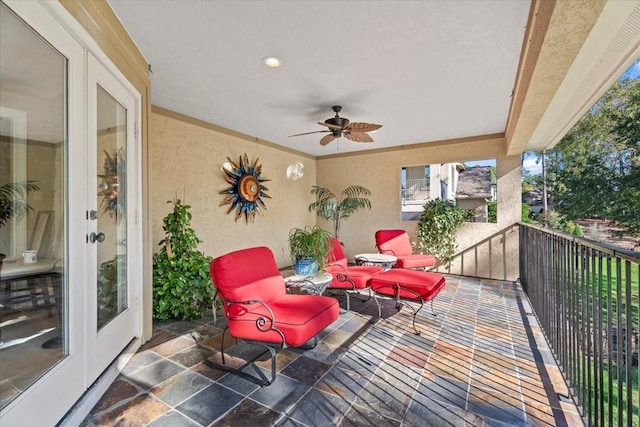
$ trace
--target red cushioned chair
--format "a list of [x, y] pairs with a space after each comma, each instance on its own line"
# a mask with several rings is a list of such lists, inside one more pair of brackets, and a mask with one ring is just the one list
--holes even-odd
[[[348, 266], [348, 261], [341, 244], [337, 238], [331, 238], [331, 242], [332, 248], [328, 256], [327, 265], [324, 270], [332, 275], [333, 279], [327, 288], [343, 291], [346, 297], [346, 310], [350, 311], [349, 291], [357, 291], [361, 289], [369, 289], [369, 296], [371, 298], [370, 281], [373, 276], [384, 271], [382, 267], [378, 266]], [[378, 301], [374, 299], [377, 305]]]
[[375, 234], [376, 245], [380, 253], [392, 255], [397, 257], [397, 262], [392, 266], [395, 268], [403, 268], [412, 269], [419, 268], [424, 270], [436, 264], [436, 259], [432, 255], [426, 254], [413, 254], [413, 250], [408, 233], [404, 230], [378, 230]]
[[[209, 361], [207, 365], [233, 373], [263, 386], [271, 384], [275, 379], [275, 348], [300, 347], [311, 342], [315, 345], [315, 336], [339, 317], [339, 303], [333, 298], [311, 295], [294, 295], [286, 293], [284, 280], [277, 267], [272, 251], [266, 247], [255, 247], [229, 253], [213, 259], [210, 265], [211, 278], [217, 293], [221, 298], [227, 322], [226, 333], [227, 329], [231, 336], [265, 346], [266, 350], [236, 370], [225, 365], [224, 352], [224, 333], [221, 346], [222, 365]], [[262, 372], [253, 362], [269, 351], [271, 358], [271, 378], [269, 381]], [[242, 370], [250, 364], [260, 377], [251, 376]]]

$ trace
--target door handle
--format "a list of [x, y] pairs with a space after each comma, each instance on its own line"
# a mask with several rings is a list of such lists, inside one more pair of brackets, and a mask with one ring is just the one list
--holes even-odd
[[105, 234], [101, 232], [97, 234], [94, 232], [92, 232], [89, 237], [89, 239], [91, 243], [95, 243], [96, 241], [101, 243], [102, 242], [105, 240]]

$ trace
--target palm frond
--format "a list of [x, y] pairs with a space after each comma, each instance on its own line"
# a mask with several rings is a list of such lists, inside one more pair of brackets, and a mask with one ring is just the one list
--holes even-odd
[[21, 182], [7, 183], [0, 186], [0, 227], [3, 227], [11, 218], [18, 219], [32, 211], [32, 207], [24, 200], [29, 192], [35, 191], [39, 191], [40, 189], [36, 183], [38, 181], [23, 181]]
[[356, 198], [362, 196], [369, 196], [371, 195], [370, 191], [366, 188], [362, 186], [357, 185], [353, 185], [346, 188], [342, 191], [342, 195], [343, 195], [347, 198]]
[[332, 220], [335, 218], [336, 212], [338, 205], [338, 200], [334, 193], [324, 187], [312, 186], [311, 194], [316, 195], [316, 201], [310, 204], [308, 208], [309, 211], [315, 211], [320, 218]]
[[24, 198], [29, 192], [36, 191], [40, 190], [39, 186], [35, 183], [38, 181], [33, 181], [25, 181], [9, 183], [3, 184], [0, 188], [0, 203], [4, 203], [13, 199]]
[[315, 211], [320, 218], [333, 221], [334, 225], [334, 233], [335, 237], [339, 237], [340, 220], [348, 218], [352, 213], [361, 208], [367, 208], [371, 209], [371, 201], [365, 196], [370, 196], [370, 192], [367, 188], [357, 185], [353, 185], [346, 188], [340, 193], [341, 199], [328, 189], [320, 186], [312, 186], [311, 194], [316, 196], [316, 201], [309, 205], [309, 211]]

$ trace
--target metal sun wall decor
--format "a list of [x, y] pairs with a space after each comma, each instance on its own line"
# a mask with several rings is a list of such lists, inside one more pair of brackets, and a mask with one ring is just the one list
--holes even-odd
[[105, 157], [104, 166], [104, 174], [97, 174], [101, 180], [99, 187], [98, 195], [103, 197], [101, 205], [104, 209], [104, 213], [108, 212], [111, 217], [115, 216], [116, 220], [120, 219], [121, 214], [124, 210], [123, 202], [123, 198], [119, 196], [121, 184], [120, 180], [124, 175], [126, 168], [126, 162], [122, 150], [116, 151], [112, 157], [108, 152], [104, 150]]
[[229, 194], [219, 206], [230, 205], [227, 214], [231, 213], [236, 208], [236, 213], [235, 222], [244, 215], [246, 223], [255, 220], [256, 212], [263, 214], [262, 209], [267, 210], [262, 198], [272, 198], [265, 192], [269, 190], [262, 183], [271, 179], [261, 178], [262, 166], [258, 164], [259, 157], [252, 163], [250, 163], [246, 154], [240, 156], [238, 164], [234, 163], [228, 156], [227, 159], [231, 167], [230, 169], [223, 167], [224, 174], [224, 178], [230, 185], [230, 187], [220, 192], [220, 194]]

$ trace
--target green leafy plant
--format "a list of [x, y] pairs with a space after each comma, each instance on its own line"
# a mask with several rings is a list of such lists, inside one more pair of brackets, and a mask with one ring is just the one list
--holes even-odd
[[349, 218], [356, 210], [363, 208], [371, 209], [371, 201], [366, 197], [371, 195], [370, 191], [366, 188], [358, 185], [353, 185], [344, 189], [340, 194], [340, 198], [328, 189], [323, 187], [317, 186], [312, 187], [311, 194], [316, 195], [316, 201], [312, 203], [308, 206], [309, 211], [316, 211], [317, 215], [322, 218], [333, 222], [334, 226], [334, 234], [337, 239], [339, 234], [341, 220]]
[[38, 181], [23, 181], [21, 182], [12, 182], [3, 184], [0, 188], [0, 227], [3, 227], [10, 219], [19, 219], [34, 209], [25, 200], [28, 193], [41, 190], [36, 183]]
[[439, 263], [447, 263], [452, 260], [457, 248], [456, 233], [459, 227], [463, 225], [465, 216], [464, 211], [455, 205], [453, 202], [439, 199], [427, 201], [424, 206], [424, 210], [420, 217], [418, 227], [418, 236], [420, 247], [427, 252], [435, 256]]
[[319, 267], [322, 267], [325, 263], [331, 247], [330, 243], [331, 233], [323, 229], [316, 225], [303, 228], [294, 228], [290, 230], [289, 237], [289, 246], [291, 258], [294, 263], [300, 259], [309, 258], [316, 262]]
[[97, 295], [98, 305], [98, 328], [102, 327], [118, 313], [118, 292], [121, 288], [123, 284], [122, 279], [118, 274], [118, 267], [127, 261], [125, 255], [118, 255], [112, 259], [104, 262], [100, 265], [98, 277]]
[[521, 222], [531, 224], [535, 223], [536, 222], [531, 219], [531, 209], [530, 205], [525, 203], [521, 203]]
[[169, 201], [173, 206], [173, 211], [163, 219], [163, 228], [166, 234], [166, 238], [159, 242], [162, 249], [153, 255], [153, 314], [155, 319], [162, 320], [174, 319], [193, 320], [200, 318], [204, 309], [211, 306], [213, 293], [209, 272], [209, 264], [212, 258], [197, 250], [198, 244], [202, 242], [196, 235], [194, 230], [190, 226], [192, 215], [190, 211], [191, 206], [183, 204], [179, 198], [175, 202]]
[[487, 203], [488, 213], [488, 222], [493, 223], [497, 223], [497, 202], [489, 202]]

